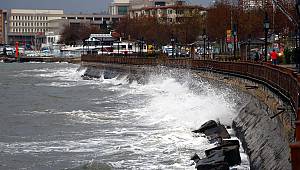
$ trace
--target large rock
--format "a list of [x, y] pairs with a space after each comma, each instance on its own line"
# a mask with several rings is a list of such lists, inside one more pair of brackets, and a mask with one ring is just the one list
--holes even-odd
[[229, 166], [239, 165], [241, 163], [241, 159], [239, 150], [239, 146], [235, 145], [231, 146], [218, 146], [216, 147], [205, 151], [206, 156], [209, 157], [210, 155], [214, 155], [217, 151], [217, 153], [220, 152], [225, 156], [224, 161], [228, 163]]
[[196, 164], [195, 168], [198, 170], [229, 170], [229, 166], [227, 162], [225, 160], [225, 156], [224, 156], [222, 151], [217, 152], [217, 151], [215, 152], [209, 156], [203, 159], [200, 159], [198, 155], [196, 154], [191, 158]]
[[213, 120], [209, 120], [209, 121], [203, 124], [199, 129], [193, 131], [191, 132], [198, 133], [203, 133], [207, 136], [208, 136], [210, 140], [212, 140], [214, 141], [219, 139], [217, 138], [228, 139], [230, 138], [230, 136], [224, 125], [220, 124]]
[[104, 74], [104, 79], [110, 79], [114, 78], [118, 76], [118, 72], [110, 70], [105, 70], [103, 74]]
[[206, 157], [207, 158], [201, 159], [200, 159], [198, 155], [195, 154], [191, 159], [196, 163], [196, 166], [197, 170], [225, 170], [229, 169], [229, 166], [232, 166], [237, 165], [241, 163], [241, 159], [239, 149], [240, 145], [238, 140], [225, 140], [230, 138], [230, 136], [224, 125], [220, 124], [213, 120], [210, 120], [202, 125], [199, 129], [193, 131], [193, 132], [198, 133], [203, 133], [207, 136], [210, 141], [216, 142], [220, 145], [213, 148], [209, 149], [205, 151]]
[[202, 126], [198, 129], [191, 132], [198, 133], [204, 133], [206, 130], [217, 127], [218, 125], [218, 123], [217, 122], [213, 120], [210, 120], [208, 121], [202, 125], [200, 125]]

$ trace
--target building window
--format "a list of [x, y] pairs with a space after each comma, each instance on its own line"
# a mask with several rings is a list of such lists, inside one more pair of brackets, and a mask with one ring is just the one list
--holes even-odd
[[128, 12], [128, 6], [118, 6], [118, 15], [126, 15]]

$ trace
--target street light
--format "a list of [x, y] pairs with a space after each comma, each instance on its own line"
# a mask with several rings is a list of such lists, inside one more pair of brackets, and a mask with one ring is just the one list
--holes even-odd
[[101, 44], [102, 48], [101, 46], [102, 55], [103, 57], [103, 49], [104, 51], [103, 46], [103, 36], [101, 39]]
[[[297, 28], [296, 43], [296, 59], [295, 57], [296, 67], [297, 71], [300, 72], [300, 43], [299, 45], [300, 41], [300, 22], [298, 22]], [[298, 17], [300, 17], [300, 0], [297, 0], [296, 3], [296, 5]]]
[[250, 58], [251, 42], [251, 34], [249, 34], [248, 37], [248, 43], [247, 56], [246, 61], [249, 57]]
[[5, 25], [5, 29], [4, 27], [5, 33], [4, 31], [5, 35], [4, 36], [5, 40], [5, 44], [8, 44], [8, 35], [7, 34], [8, 30], [7, 32], [8, 27], [7, 26], [7, 21], [5, 17], [5, 23], [4, 21]]
[[205, 61], [206, 47], [206, 42], [205, 42], [207, 37], [206, 32], [205, 28], [204, 30], [203, 28], [203, 35], [202, 35], [204, 43], [204, 59]]
[[171, 38], [172, 50], [172, 59], [174, 56], [174, 44], [175, 40], [173, 36], [173, 34]]
[[233, 45], [234, 49], [233, 47], [234, 53], [234, 61], [236, 58], [236, 44], [237, 30], [237, 25], [235, 24], [233, 24]]
[[270, 27], [270, 21], [269, 21], [267, 12], [265, 12], [265, 17], [263, 22], [264, 26], [265, 38], [265, 63], [267, 60], [267, 39], [268, 31]]
[[143, 57], [144, 51], [144, 37], [141, 37], [141, 42], [140, 46], [141, 44], [140, 49], [141, 55], [140, 53], [141, 57]]

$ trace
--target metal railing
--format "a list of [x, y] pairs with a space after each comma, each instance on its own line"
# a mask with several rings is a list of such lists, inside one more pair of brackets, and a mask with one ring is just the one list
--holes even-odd
[[300, 77], [293, 70], [282, 67], [275, 66], [267, 63], [261, 63], [247, 62], [239, 61], [241, 62], [226, 61], [204, 60], [196, 60], [189, 58], [181, 58], [177, 59], [167, 58], [162, 56], [154, 58], [128, 57], [121, 57], [101, 56], [85, 55], [80, 58], [84, 62], [96, 62], [116, 64], [144, 65], [162, 65], [172, 67], [186, 68], [197, 69], [208, 69], [214, 71], [225, 72], [257, 80], [262, 82], [269, 86], [274, 88], [289, 99], [296, 113], [298, 113], [299, 107], [300, 81]]

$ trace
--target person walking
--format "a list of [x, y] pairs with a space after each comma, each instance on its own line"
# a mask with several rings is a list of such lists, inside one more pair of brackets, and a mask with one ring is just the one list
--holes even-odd
[[275, 50], [274, 48], [273, 51], [270, 53], [272, 61], [272, 64], [275, 65], [277, 64], [277, 59], [278, 55], [276, 51]]

